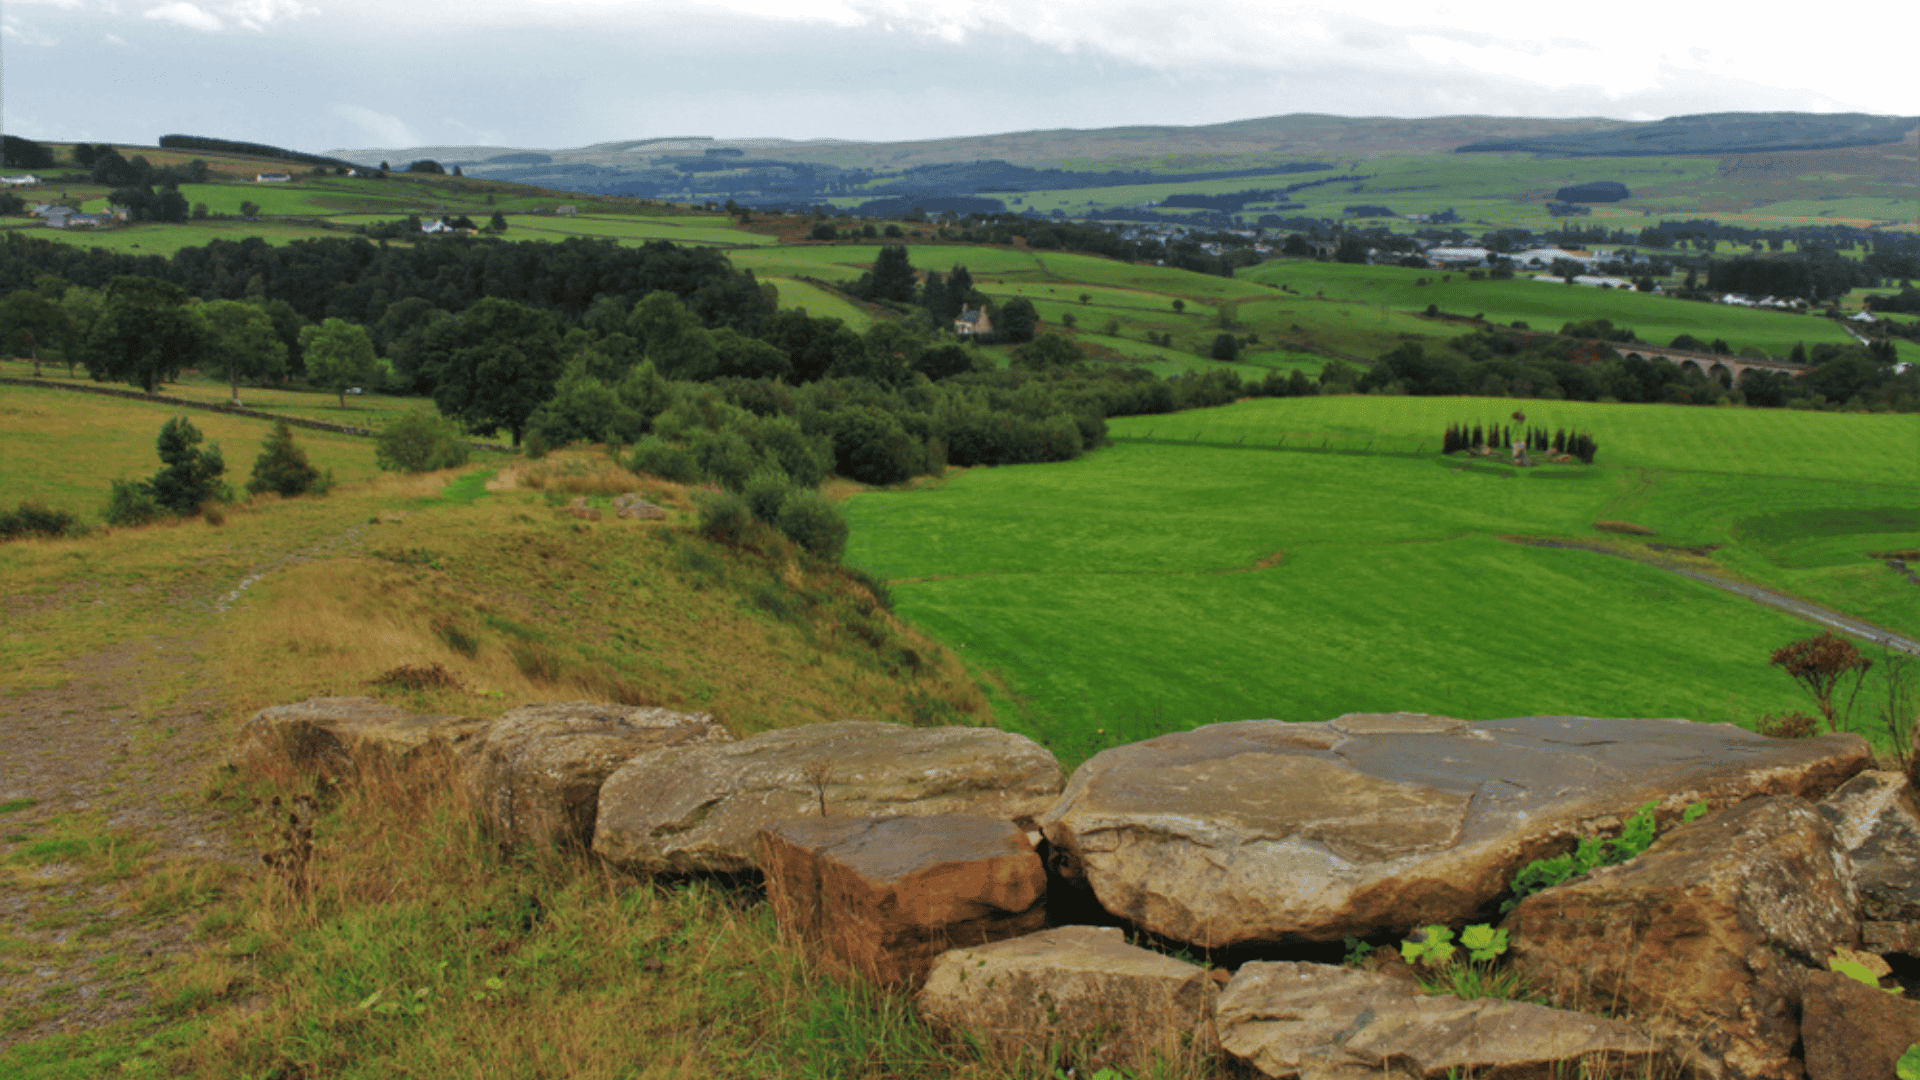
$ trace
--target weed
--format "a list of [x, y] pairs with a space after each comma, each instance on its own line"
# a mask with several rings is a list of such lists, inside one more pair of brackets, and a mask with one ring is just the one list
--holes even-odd
[[0, 814], [11, 813], [30, 808], [38, 804], [38, 800], [31, 798], [16, 798], [0, 804]]
[[541, 643], [529, 641], [510, 643], [508, 650], [510, 656], [519, 672], [537, 684], [552, 685], [559, 683], [564, 675], [566, 666], [564, 661], [557, 651]]
[[467, 624], [460, 620], [452, 618], [442, 618], [433, 624], [434, 634], [453, 651], [470, 659], [477, 657], [481, 644], [481, 640], [477, 633]]
[[[1573, 852], [1549, 859], [1534, 860], [1515, 875], [1510, 884], [1511, 897], [1502, 904], [1501, 913], [1510, 912], [1530, 895], [1587, 873], [1599, 867], [1620, 864], [1644, 852], [1653, 842], [1657, 831], [1656, 802], [1648, 801], [1623, 823], [1620, 836], [1612, 839], [1593, 837], [1581, 838]], [[1681, 823], [1691, 822], [1707, 812], [1708, 806], [1702, 801], [1685, 808]]]
[[1809, 738], [1819, 734], [1819, 722], [1813, 717], [1797, 710], [1779, 714], [1764, 714], [1755, 721], [1754, 730], [1760, 734], [1779, 739], [1800, 739]]

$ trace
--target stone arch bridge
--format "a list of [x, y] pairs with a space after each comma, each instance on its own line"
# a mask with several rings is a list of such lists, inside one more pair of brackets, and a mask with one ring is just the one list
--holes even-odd
[[1808, 370], [1804, 366], [1783, 361], [1755, 359], [1719, 354], [1650, 346], [1639, 343], [1625, 344], [1609, 343], [1611, 348], [1623, 359], [1634, 354], [1646, 359], [1664, 359], [1684, 369], [1689, 367], [1709, 378], [1735, 386], [1746, 370], [1753, 369], [1782, 372], [1796, 377]]

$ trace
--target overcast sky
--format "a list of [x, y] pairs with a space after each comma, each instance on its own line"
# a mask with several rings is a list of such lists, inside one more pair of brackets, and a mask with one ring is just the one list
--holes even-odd
[[1914, 22], [1910, 0], [1871, 0], [1820, 10], [1640, 0], [1576, 3], [1381, 0], [1365, 5], [1208, 0], [477, 0], [455, 5], [399, 0], [6, 0], [0, 16], [4, 47], [4, 130], [37, 138], [150, 144], [171, 132], [260, 141], [302, 150], [459, 144], [553, 147], [672, 135], [898, 140], [1062, 127], [1209, 123], [1296, 112], [1413, 117], [1464, 113], [1645, 119], [1706, 111], [1775, 110], [1920, 114], [1920, 82], [1883, 35]]

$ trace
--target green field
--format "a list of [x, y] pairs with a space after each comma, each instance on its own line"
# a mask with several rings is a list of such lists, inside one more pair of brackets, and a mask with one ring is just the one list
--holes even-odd
[[[1006, 682], [1011, 723], [1074, 755], [1108, 742], [1224, 719], [1322, 719], [1347, 711], [1404, 708], [1480, 719], [1539, 712], [1738, 719], [1806, 705], [1788, 679], [1765, 665], [1772, 648], [1814, 631], [1810, 624], [1652, 567], [1592, 552], [1523, 546], [1500, 539], [1511, 534], [1601, 541], [1592, 521], [1632, 519], [1677, 544], [1723, 543], [1712, 557], [1727, 569], [1910, 633], [1920, 633], [1920, 593], [1864, 557], [1882, 533], [1824, 536], [1833, 565], [1792, 569], [1776, 564], [1807, 522], [1920, 503], [1920, 423], [1915, 418], [1457, 399], [1345, 398], [1271, 399], [1184, 414], [1112, 421], [1118, 445], [1067, 464], [969, 470], [932, 489], [861, 494], [852, 501], [849, 560], [890, 580], [900, 611]], [[1395, 441], [1437, 434], [1447, 419], [1501, 419], [1518, 406], [1535, 422], [1596, 431], [1600, 464], [1521, 471], [1422, 456], [1321, 453], [1206, 445], [1254, 434]], [[1788, 510], [1802, 514], [1758, 541], [1739, 540], [1755, 519]], [[1202, 436], [1199, 446], [1159, 441], [1188, 432]]]
[[[1290, 287], [1309, 296], [1323, 290], [1329, 297], [1377, 305], [1383, 303], [1402, 311], [1423, 311], [1431, 304], [1446, 312], [1469, 315], [1484, 314], [1488, 320], [1505, 326], [1518, 319], [1536, 330], [1558, 331], [1565, 322], [1607, 317], [1617, 326], [1632, 327], [1643, 342], [1665, 346], [1683, 332], [1705, 340], [1724, 339], [1736, 350], [1757, 349], [1784, 357], [1795, 343], [1848, 343], [1853, 341], [1833, 319], [1682, 300], [1627, 290], [1575, 286], [1520, 277], [1509, 280], [1470, 280], [1466, 273], [1282, 259], [1241, 271], [1243, 280]], [[1435, 326], [1429, 332], [1453, 335], [1445, 326]]]
[[[0, 506], [11, 508], [26, 499], [75, 512], [91, 525], [99, 523], [112, 480], [151, 476], [161, 467], [153, 443], [165, 421], [186, 411], [178, 407], [55, 390], [0, 385], [0, 459], [7, 463], [0, 471]], [[211, 443], [220, 443], [227, 468], [226, 479], [241, 496], [262, 441], [272, 426], [270, 421], [194, 410], [186, 415]], [[376, 474], [372, 439], [296, 428], [295, 437], [316, 467], [332, 471], [339, 482], [361, 481]], [[144, 437], [101, 439], [101, 430], [142, 434]], [[337, 422], [364, 422], [335, 415], [325, 418]]]
[[873, 316], [842, 294], [807, 282], [784, 277], [764, 276], [758, 280], [773, 284], [778, 291], [778, 305], [781, 310], [802, 309], [814, 318], [838, 318], [857, 332], [863, 333], [873, 325]]

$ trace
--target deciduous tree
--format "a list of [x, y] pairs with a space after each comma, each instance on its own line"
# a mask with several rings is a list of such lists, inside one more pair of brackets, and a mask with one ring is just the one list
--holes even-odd
[[171, 283], [161, 279], [121, 276], [109, 280], [98, 317], [87, 334], [85, 361], [95, 381], [125, 381], [151, 394], [161, 382], [175, 379], [181, 370], [200, 361], [208, 341], [207, 327], [199, 312], [189, 305], [187, 293]]
[[345, 392], [349, 387], [364, 386], [377, 382], [383, 371], [383, 366], [374, 349], [371, 338], [364, 326], [336, 318], [329, 318], [319, 325], [309, 325], [301, 330], [300, 339], [309, 384], [335, 391], [343, 408]]

